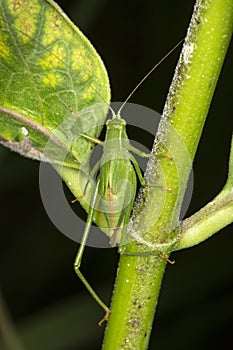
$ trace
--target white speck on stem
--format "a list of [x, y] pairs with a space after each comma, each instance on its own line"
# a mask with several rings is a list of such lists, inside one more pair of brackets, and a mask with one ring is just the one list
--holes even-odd
[[192, 42], [189, 43], [184, 45], [184, 47], [182, 53], [182, 58], [184, 63], [187, 64], [188, 64], [192, 56], [192, 54], [194, 50], [194, 43]]
[[23, 134], [26, 136], [28, 135], [28, 130], [24, 127], [21, 128]]

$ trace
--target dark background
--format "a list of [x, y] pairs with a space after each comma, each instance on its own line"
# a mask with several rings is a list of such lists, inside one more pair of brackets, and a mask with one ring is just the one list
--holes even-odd
[[[78, 245], [60, 233], [49, 220], [41, 202], [38, 183], [38, 163], [23, 158], [1, 147], [0, 152], [1, 171], [0, 176], [1, 210], [0, 261], [1, 290], [14, 322], [22, 338], [26, 350], [51, 350], [100, 349], [104, 328], [98, 328], [97, 323], [102, 316], [102, 311], [91, 298], [73, 272], [72, 264]], [[233, 239], [232, 224], [201, 245], [173, 254], [176, 264], [168, 267], [163, 283], [156, 318], [156, 331], [152, 331], [150, 349], [157, 348], [161, 350], [206, 349], [233, 348], [232, 334], [233, 314], [233, 284], [232, 253]], [[73, 1], [58, 1], [66, 12], [91, 41], [103, 59], [109, 73], [112, 89], [112, 101], [123, 101], [144, 74], [171, 48], [184, 36], [191, 16], [194, 1], [123, 1], [91, 0]], [[199, 209], [214, 197], [221, 189], [226, 179], [232, 124], [233, 103], [232, 94], [232, 63], [233, 53], [231, 49], [226, 59], [200, 143], [194, 165], [194, 191], [192, 200], [187, 216]], [[109, 304], [118, 258], [117, 250], [86, 248], [82, 269], [83, 273]], [[145, 83], [134, 96], [131, 101], [161, 112], [178, 55], [178, 51], [169, 57]], [[0, 344], [0, 350], [6, 349]]]

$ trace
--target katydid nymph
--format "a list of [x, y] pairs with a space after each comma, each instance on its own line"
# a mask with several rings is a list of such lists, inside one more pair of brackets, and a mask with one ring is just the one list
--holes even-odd
[[[112, 119], [108, 119], [106, 123], [106, 133], [104, 142], [84, 134], [81, 136], [103, 146], [103, 154], [100, 160], [95, 166], [92, 172], [93, 177], [98, 170], [95, 190], [94, 190], [82, 239], [74, 264], [74, 268], [76, 273], [86, 287], [89, 292], [98, 303], [106, 312], [105, 317], [99, 322], [99, 326], [108, 319], [110, 310], [99, 297], [87, 281], [80, 271], [81, 260], [94, 217], [100, 213], [104, 215], [106, 220], [108, 235], [110, 238], [109, 244], [113, 247], [117, 244], [124, 245], [124, 236], [127, 226], [136, 194], [137, 188], [137, 177], [142, 186], [146, 184], [137, 161], [130, 152], [133, 152], [142, 157], [150, 157], [154, 155], [145, 153], [134, 147], [130, 143], [127, 135], [126, 126], [126, 121], [121, 118], [121, 112], [125, 105], [134, 93], [156, 68], [180, 45], [183, 39], [178, 44], [167, 53], [140, 81], [125, 100], [116, 114], [110, 107], [112, 115]], [[156, 252], [172, 263], [168, 258], [159, 252]]]

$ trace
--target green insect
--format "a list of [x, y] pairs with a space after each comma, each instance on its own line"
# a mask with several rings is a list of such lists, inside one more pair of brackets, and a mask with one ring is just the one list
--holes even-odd
[[126, 121], [121, 118], [121, 111], [130, 98], [146, 79], [161, 63], [164, 60], [180, 45], [181, 41], [160, 60], [143, 78], [132, 91], [120, 108], [116, 115], [111, 108], [112, 118], [106, 121], [106, 133], [104, 142], [84, 134], [82, 136], [88, 139], [103, 146], [103, 154], [100, 160], [93, 169], [91, 177], [99, 170], [96, 182], [96, 187], [93, 193], [84, 233], [80, 245], [74, 264], [74, 268], [76, 273], [86, 287], [89, 292], [102, 308], [105, 310], [106, 314], [99, 324], [108, 319], [110, 310], [99, 297], [87, 281], [80, 270], [81, 261], [85, 247], [94, 217], [103, 217], [107, 225], [106, 227], [110, 241], [110, 245], [114, 247], [118, 243], [120, 245], [124, 244], [125, 233], [135, 198], [137, 189], [137, 176], [142, 186], [146, 185], [139, 166], [131, 152], [143, 157], [150, 157], [154, 155], [145, 153], [131, 145], [127, 136]]

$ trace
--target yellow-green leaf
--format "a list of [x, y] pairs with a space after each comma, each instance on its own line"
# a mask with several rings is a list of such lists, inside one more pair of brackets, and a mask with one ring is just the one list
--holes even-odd
[[48, 160], [58, 162], [63, 162], [65, 157], [67, 165], [78, 168], [79, 164], [88, 160], [93, 144], [88, 140], [80, 136], [80, 132], [98, 137], [105, 119], [106, 109], [110, 99], [110, 91], [108, 77], [103, 63], [93, 47], [87, 39], [52, 0], [1, 0], [0, 5], [0, 142], [6, 146], [26, 156], [42, 160]]

